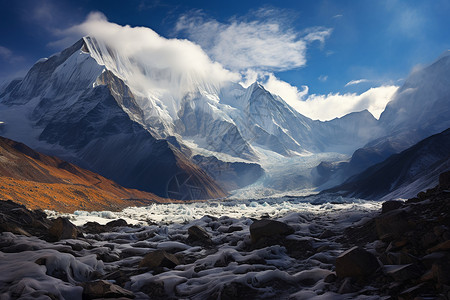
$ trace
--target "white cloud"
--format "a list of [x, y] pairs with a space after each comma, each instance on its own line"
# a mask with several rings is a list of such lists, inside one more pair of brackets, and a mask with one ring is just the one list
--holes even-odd
[[325, 95], [319, 95], [313, 94], [303, 98], [306, 100], [299, 98], [290, 100], [288, 103], [301, 113], [313, 119], [324, 121], [333, 119], [337, 117], [341, 117], [349, 113], [359, 111], [366, 109], [374, 115], [374, 117], [379, 118], [386, 105], [392, 98], [398, 88], [397, 86], [382, 86], [378, 87], [372, 88], [361, 94], [351, 93], [342, 94], [338, 93]]
[[267, 72], [258, 72], [253, 71], [245, 73], [244, 80], [241, 84], [246, 87], [255, 81], [260, 82], [270, 93], [280, 96], [283, 100], [300, 113], [312, 119], [317, 120], [325, 121], [344, 116], [348, 113], [360, 111], [366, 109], [378, 119], [385, 108], [386, 104], [390, 101], [397, 90], [399, 86], [389, 85], [385, 85], [369, 89], [362, 94], [350, 93], [340, 94], [342, 93], [332, 93], [325, 95], [309, 94], [309, 88], [305, 85], [299, 88], [277, 78], [273, 73]]
[[23, 61], [24, 59], [23, 57], [16, 55], [9, 49], [5, 47], [1, 46], [0, 47], [0, 58], [5, 61], [11, 63], [20, 62], [18, 61]]
[[[64, 31], [62, 41], [71, 36], [89, 35], [98, 39], [117, 52], [118, 57], [115, 61], [125, 61], [127, 65], [133, 68], [126, 76], [133, 83], [139, 82], [139, 90], [156, 88], [177, 90], [181, 93], [186, 92], [190, 83], [195, 82], [211, 84], [218, 83], [228, 80], [237, 81], [241, 78], [239, 74], [231, 72], [225, 69], [218, 63], [211, 60], [201, 47], [187, 40], [173, 39], [164, 38], [149, 28], [141, 27], [122, 26], [108, 21], [102, 13], [96, 12], [90, 14], [82, 24], [74, 26]], [[117, 69], [120, 74], [120, 65]]]
[[345, 83], [345, 87], [353, 85], [358, 85], [356, 84], [364, 83], [370, 81], [367, 79], [360, 79], [358, 80], [352, 80], [346, 84]]
[[[271, 92], [281, 97], [290, 105], [301, 113], [313, 119], [328, 120], [356, 111], [367, 109], [373, 114], [378, 117], [396, 90], [397, 86], [382, 86], [371, 89], [362, 94], [348, 94], [309, 95], [307, 86], [296, 87], [277, 78], [271, 71], [302, 66], [305, 62], [306, 45], [310, 42], [324, 40], [326, 35], [312, 30], [306, 34], [308, 41], [298, 38], [297, 34], [287, 31], [282, 31], [276, 23], [248, 23], [236, 21], [226, 25], [213, 21], [199, 22], [197, 39], [212, 35], [203, 41], [207, 47], [227, 65], [232, 71], [226, 70], [220, 63], [212, 61], [199, 45], [187, 40], [163, 38], [149, 28], [124, 26], [109, 22], [102, 13], [91, 13], [85, 22], [61, 32], [61, 41], [85, 35], [95, 36], [108, 44], [111, 48], [116, 49], [123, 55], [129, 58], [131, 62], [138, 62], [133, 79], [143, 89], [161, 88], [167, 91], [179, 90], [180, 94], [184, 91], [179, 82], [171, 82], [195, 73], [195, 81], [208, 84], [229, 80], [239, 82], [245, 87], [257, 80]], [[190, 26], [197, 24], [180, 19], [178, 29], [191, 30]], [[152, 77], [142, 73], [142, 69], [147, 70], [160, 70], [163, 72]], [[171, 72], [167, 82], [159, 78], [167, 72]], [[226, 44], [232, 49], [227, 51]], [[213, 39], [214, 34], [220, 35]], [[324, 75], [321, 80], [327, 80]]]
[[331, 33], [332, 29], [320, 27], [311, 28], [301, 33], [287, 27], [275, 18], [266, 18], [249, 21], [235, 19], [226, 24], [205, 17], [197, 12], [193, 14], [183, 16], [179, 18], [176, 27], [177, 32], [185, 32], [190, 39], [201, 45], [204, 50], [215, 60], [234, 71], [244, 71], [248, 69], [254, 69], [270, 71], [278, 71], [292, 69], [304, 66], [306, 62], [306, 51], [309, 43], [318, 41], [322, 44]]
[[328, 75], [322, 75], [318, 77], [318, 80], [323, 82], [327, 81], [328, 77]]

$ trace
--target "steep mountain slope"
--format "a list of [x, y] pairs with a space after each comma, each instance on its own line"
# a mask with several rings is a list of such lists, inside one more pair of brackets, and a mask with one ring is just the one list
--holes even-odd
[[149, 204], [155, 202], [167, 202], [168, 200], [149, 193], [131, 189], [127, 189], [104, 177], [57, 158], [37, 152], [23, 144], [4, 138], [0, 136], [0, 200], [11, 200], [25, 205], [31, 209], [50, 209], [65, 212], [72, 212], [79, 209], [88, 210], [119, 210], [128, 206]]
[[372, 133], [372, 140], [363, 147], [355, 151], [348, 162], [321, 164], [316, 171], [320, 175], [316, 182], [323, 184], [328, 181], [324, 186], [326, 188], [339, 183], [375, 164], [381, 162], [393, 154], [398, 153], [412, 146], [421, 140], [432, 135], [440, 132], [450, 127], [450, 51], [446, 51], [431, 65], [411, 74], [389, 103], [380, 117], [377, 128]]
[[[225, 193], [207, 173], [193, 163], [192, 157], [198, 154], [205, 156], [213, 155], [225, 164], [239, 162], [242, 175], [253, 169], [252, 162], [259, 162], [264, 155], [258, 150], [271, 151], [289, 157], [327, 151], [335, 151], [348, 154], [352, 150], [365, 144], [370, 139], [366, 133], [374, 127], [373, 117], [368, 113], [360, 113], [326, 123], [311, 120], [294, 110], [279, 97], [271, 94], [256, 82], [246, 89], [239, 84], [196, 73], [194, 69], [182, 73], [154, 62], [149, 64], [143, 53], [131, 54], [120, 50], [118, 46], [92, 37], [85, 37], [67, 49], [49, 58], [38, 61], [31, 69], [23, 80], [11, 82], [0, 94], [0, 122], [4, 122], [1, 133], [10, 138], [24, 142], [45, 153], [59, 156], [112, 179], [125, 186], [153, 192], [160, 196], [187, 199], [199, 198], [206, 199], [223, 197]], [[189, 179], [180, 183], [179, 178]]]
[[408, 197], [435, 185], [439, 174], [450, 169], [450, 128], [440, 133], [432, 136], [401, 152], [402, 153], [392, 155], [388, 159], [369, 168], [363, 172], [352, 177], [343, 184], [326, 191], [327, 192], [339, 192], [349, 196], [358, 197], [366, 199], [379, 199], [383, 197]]
[[[22, 81], [6, 88], [1, 100], [2, 106], [0, 117], [5, 124], [4, 135], [28, 143], [47, 153], [56, 154], [110, 178], [125, 186], [153, 192], [160, 196], [187, 199], [205, 199], [222, 197], [226, 194], [207, 174], [187, 159], [182, 153], [166, 140], [158, 139], [157, 133], [143, 125], [144, 113], [137, 104], [135, 96], [125, 83], [91, 57], [84, 40], [80, 40], [71, 47], [58, 54], [35, 64]], [[168, 185], [180, 175], [189, 177], [190, 186], [184, 194], [174, 193]]]

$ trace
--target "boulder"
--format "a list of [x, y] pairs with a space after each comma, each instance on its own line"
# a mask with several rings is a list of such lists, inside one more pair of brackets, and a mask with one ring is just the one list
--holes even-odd
[[427, 250], [428, 254], [429, 253], [440, 251], [449, 251], [450, 249], [450, 240], [448, 240], [446, 241], [441, 243]]
[[336, 275], [340, 278], [350, 277], [355, 278], [362, 278], [367, 277], [373, 274], [380, 266], [378, 261], [376, 257], [371, 253], [361, 248], [356, 246], [346, 251], [337, 257], [335, 265], [336, 269]]
[[404, 203], [403, 201], [397, 200], [391, 200], [384, 202], [382, 205], [382, 213], [386, 213], [393, 210], [403, 207]]
[[123, 227], [128, 226], [128, 224], [125, 220], [121, 219], [116, 219], [118, 220], [114, 220], [107, 223], [106, 226], [111, 227]]
[[195, 241], [203, 243], [209, 243], [211, 242], [211, 238], [210, 236], [205, 229], [199, 226], [195, 225], [194, 225], [188, 228], [188, 239], [191, 241]]
[[286, 236], [295, 232], [295, 230], [290, 226], [284, 223], [278, 221], [267, 219], [261, 219], [263, 220], [258, 220], [252, 223], [250, 227], [250, 232], [252, 243], [256, 243], [264, 238], [273, 239], [277, 239]]
[[139, 264], [140, 269], [141, 268], [147, 268], [155, 270], [156, 269], [165, 267], [168, 268], [173, 268], [181, 263], [179, 262], [178, 258], [174, 255], [166, 252], [167, 251], [161, 250], [156, 250], [145, 255]]
[[108, 281], [104, 280], [97, 280], [99, 281], [87, 282], [82, 284], [83, 290], [83, 299], [87, 299], [110, 298], [126, 298], [130, 299], [135, 298], [134, 294], [132, 292], [125, 289], [117, 285], [113, 284]]
[[387, 241], [395, 239], [400, 237], [411, 228], [411, 226], [408, 221], [408, 214], [403, 210], [394, 210], [381, 215], [375, 219], [375, 226], [378, 238], [382, 240]]
[[439, 177], [439, 187], [442, 189], [450, 189], [450, 171], [442, 173], [441, 173]]
[[405, 265], [402, 265], [396, 266], [388, 271], [387, 270], [387, 275], [393, 278], [395, 281], [400, 282], [406, 281], [411, 279], [418, 278], [422, 275], [422, 273], [419, 267], [415, 264], [409, 264]]
[[47, 233], [51, 223], [46, 217], [46, 214], [40, 210], [31, 211], [26, 209], [25, 206], [15, 203], [9, 200], [6, 201], [0, 200], [0, 232], [11, 232], [17, 234], [28, 236], [34, 235], [37, 236], [45, 236]]
[[49, 235], [53, 238], [59, 241], [59, 240], [66, 239], [76, 239], [80, 233], [77, 227], [66, 218], [58, 217], [58, 218], [54, 220], [50, 228], [49, 229]]

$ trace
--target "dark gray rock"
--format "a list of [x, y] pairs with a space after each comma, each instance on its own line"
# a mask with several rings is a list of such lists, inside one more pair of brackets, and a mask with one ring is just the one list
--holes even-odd
[[382, 204], [382, 213], [386, 213], [393, 210], [400, 208], [404, 205], [404, 202], [399, 200], [389, 200], [391, 201], [387, 201]]
[[144, 257], [139, 264], [140, 269], [141, 268], [147, 268], [155, 270], [155, 269], [162, 268], [173, 268], [181, 263], [179, 262], [178, 258], [174, 255], [166, 252], [167, 251], [161, 250], [156, 250], [145, 255]]
[[110, 298], [126, 298], [130, 299], [135, 298], [134, 294], [132, 292], [125, 289], [117, 285], [111, 283], [105, 280], [97, 280], [99, 281], [88, 282], [81, 284], [83, 288], [83, 299], [87, 299]]
[[359, 247], [353, 247], [340, 255], [336, 260], [335, 267], [336, 265], [336, 273], [339, 278], [351, 277], [354, 278], [362, 278], [367, 277], [373, 274], [380, 266], [378, 261], [376, 257], [371, 253]]
[[250, 227], [250, 232], [252, 243], [256, 243], [262, 239], [277, 239], [286, 236], [295, 232], [295, 230], [290, 226], [284, 223], [278, 221], [267, 219], [261, 219], [263, 220], [258, 220], [252, 223]]
[[196, 242], [205, 243], [211, 243], [211, 238], [207, 231], [203, 228], [199, 226], [195, 225], [188, 228], [188, 240]]

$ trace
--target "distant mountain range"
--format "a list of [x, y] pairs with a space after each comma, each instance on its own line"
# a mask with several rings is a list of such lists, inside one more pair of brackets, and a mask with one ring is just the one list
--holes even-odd
[[12, 81], [0, 91], [0, 135], [25, 143], [43, 153], [57, 156], [111, 179], [126, 187], [154, 193], [159, 196], [181, 200], [223, 198], [230, 191], [270, 178], [271, 167], [266, 167], [275, 159], [283, 163], [294, 159], [329, 152], [346, 155], [355, 152], [349, 162], [325, 162], [317, 167], [311, 175], [298, 177], [310, 182], [310, 186], [328, 187], [341, 183], [349, 177], [430, 135], [450, 127], [449, 109], [450, 77], [450, 54], [445, 54], [431, 66], [411, 75], [377, 121], [368, 111], [357, 112], [326, 122], [312, 120], [300, 114], [279, 97], [270, 93], [257, 82], [246, 88], [236, 83], [206, 78], [194, 73], [176, 74], [169, 68], [151, 68], [137, 57], [129, 57], [106, 42], [92, 37], [85, 37], [62, 52], [37, 62], [23, 79]]
[[388, 200], [399, 197], [406, 198], [415, 196], [418, 191], [423, 191], [434, 186], [438, 183], [439, 174], [450, 169], [450, 128], [441, 133], [434, 135], [399, 153], [391, 156], [382, 162], [374, 165], [368, 168], [364, 171], [352, 177], [342, 184], [324, 192], [337, 192], [344, 195], [361, 198], [378, 200], [384, 198], [383, 200]]

